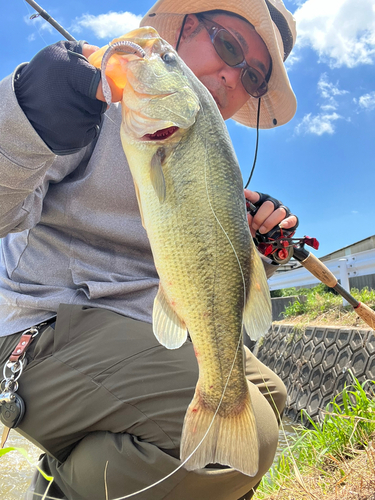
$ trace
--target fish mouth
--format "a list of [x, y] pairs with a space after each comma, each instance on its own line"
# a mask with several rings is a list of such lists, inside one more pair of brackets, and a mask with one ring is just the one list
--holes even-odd
[[154, 133], [150, 134], [147, 134], [142, 137], [143, 140], [148, 141], [160, 141], [165, 140], [172, 136], [172, 135], [180, 128], [176, 126], [172, 126], [167, 128], [159, 130]]

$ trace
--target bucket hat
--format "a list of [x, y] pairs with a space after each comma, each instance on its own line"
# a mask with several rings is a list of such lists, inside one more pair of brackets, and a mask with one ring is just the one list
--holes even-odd
[[[268, 86], [268, 91], [261, 99], [260, 118], [259, 127], [265, 129], [272, 128], [286, 123], [294, 116], [296, 109], [296, 98], [292, 89], [284, 66], [284, 62], [293, 48], [296, 38], [296, 32], [295, 21], [292, 15], [285, 7], [281, 0], [158, 0], [142, 19], [140, 25], [154, 27], [159, 33], [161, 37], [174, 46], [185, 15], [214, 10], [224, 10], [232, 12], [241, 16], [250, 22], [263, 40], [272, 58], [272, 71]], [[258, 99], [251, 97], [232, 118], [243, 125], [250, 127], [256, 127], [258, 103]]]

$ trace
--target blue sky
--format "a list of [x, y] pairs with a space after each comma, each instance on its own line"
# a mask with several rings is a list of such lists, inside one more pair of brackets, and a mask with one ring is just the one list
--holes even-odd
[[[285, 125], [269, 131], [261, 131], [257, 166], [250, 188], [267, 193], [282, 200], [300, 219], [299, 236], [307, 235], [316, 237], [320, 242], [320, 249], [314, 254], [321, 256], [375, 234], [375, 208], [374, 197], [375, 175], [375, 8], [373, 0], [289, 0], [284, 3], [295, 15], [297, 22], [298, 40], [287, 65], [290, 79], [298, 101], [297, 113], [292, 121]], [[151, 7], [153, 2], [144, 0], [135, 1], [39, 0], [41, 6], [78, 39], [84, 39], [99, 46], [137, 26], [140, 18]], [[5, 77], [21, 62], [27, 61], [44, 46], [59, 40], [61, 36], [41, 18], [29, 19], [35, 11], [23, 0], [1, 0], [1, 16], [0, 44], [2, 51], [0, 78]], [[248, 176], [252, 164], [255, 144], [255, 132], [229, 120], [227, 124], [244, 177]]]

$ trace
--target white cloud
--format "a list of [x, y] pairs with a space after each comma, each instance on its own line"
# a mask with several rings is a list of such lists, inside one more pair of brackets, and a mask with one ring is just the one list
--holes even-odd
[[285, 66], [288, 72], [289, 72], [294, 65], [301, 60], [301, 57], [295, 53], [293, 50], [291, 54], [290, 54], [285, 62]]
[[319, 55], [320, 60], [329, 64], [331, 68], [345, 66], [352, 68], [360, 64], [373, 64], [375, 60], [375, 6], [373, 0], [307, 0], [298, 7], [294, 14], [297, 22], [297, 46], [310, 45]]
[[371, 110], [375, 109], [375, 91], [362, 95], [358, 100], [358, 103], [360, 107], [360, 108], [364, 109]]
[[321, 105], [320, 108], [322, 111], [327, 111], [325, 112], [331, 111], [335, 111], [337, 109], [337, 105], [329, 104], [324, 104], [326, 105]]
[[136, 15], [130, 12], [109, 12], [105, 14], [101, 14], [97, 16], [86, 14], [81, 17], [76, 19], [72, 31], [78, 33], [84, 28], [92, 30], [99, 39], [106, 39], [120, 36], [138, 27], [142, 16]]
[[320, 113], [316, 115], [309, 113], [303, 117], [302, 121], [297, 125], [294, 132], [298, 135], [314, 134], [320, 136], [326, 133], [333, 134], [335, 131], [334, 121], [344, 118], [335, 112], [330, 114], [326, 113]]
[[318, 91], [323, 101], [319, 106], [321, 111], [315, 115], [311, 113], [306, 114], [300, 123], [296, 126], [295, 131], [296, 135], [305, 134], [313, 134], [321, 136], [326, 133], [331, 134], [335, 133], [335, 127], [334, 122], [339, 119], [344, 119], [344, 117], [338, 114], [336, 111], [339, 106], [337, 99], [338, 97], [349, 93], [348, 91], [339, 89], [339, 83], [334, 84], [328, 80], [327, 74], [323, 72], [317, 84]]
[[338, 103], [335, 97], [341, 96], [349, 93], [348, 91], [339, 89], [339, 83], [334, 84], [328, 80], [327, 73], [323, 73], [320, 78], [317, 85], [321, 97], [325, 101], [320, 105], [320, 109], [326, 112], [331, 111], [335, 111], [338, 107]]
[[340, 90], [338, 86], [338, 82], [334, 84], [328, 80], [327, 73], [323, 73], [320, 78], [318, 82], [318, 89], [320, 92], [322, 98], [327, 99], [333, 104], [336, 102], [334, 96], [344, 95], [349, 92], [345, 90]]

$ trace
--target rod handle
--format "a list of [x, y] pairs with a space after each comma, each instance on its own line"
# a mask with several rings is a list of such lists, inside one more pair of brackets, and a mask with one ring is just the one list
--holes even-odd
[[375, 330], [375, 311], [373, 310], [365, 304], [361, 303], [359, 303], [359, 305], [354, 309], [358, 315], [362, 318], [365, 323]]
[[316, 257], [310, 252], [304, 260], [300, 260], [301, 264], [318, 279], [322, 282], [329, 287], [334, 288], [337, 284], [337, 279], [331, 271]]

